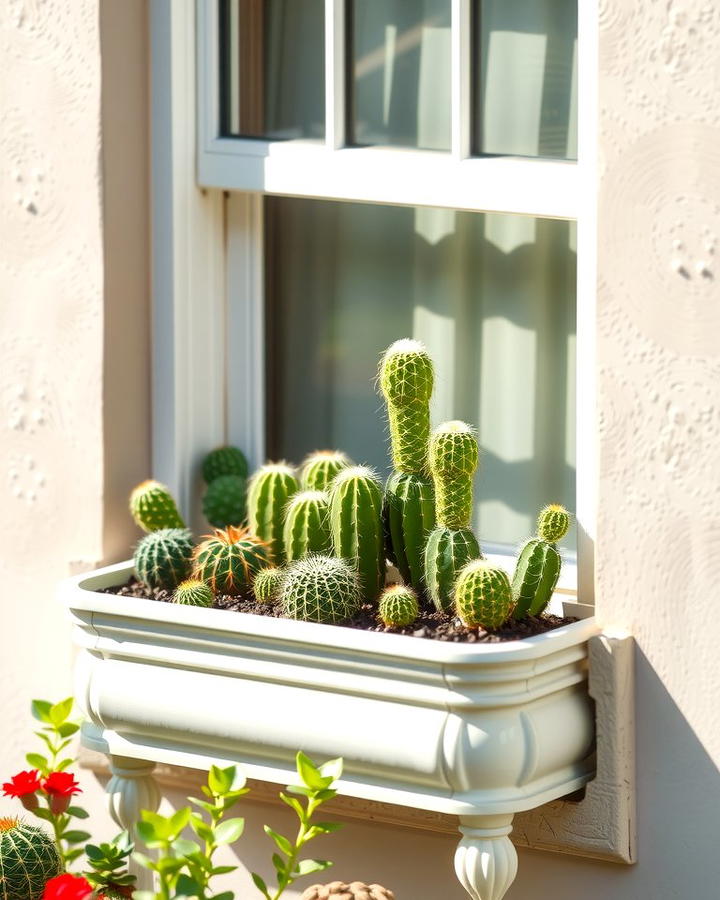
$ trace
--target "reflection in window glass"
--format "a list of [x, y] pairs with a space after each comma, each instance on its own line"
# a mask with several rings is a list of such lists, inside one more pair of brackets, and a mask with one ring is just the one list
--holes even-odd
[[349, 83], [351, 90], [351, 120], [348, 127], [352, 144], [379, 144], [449, 151], [451, 142], [451, 75], [450, 0], [353, 0], [350, 5], [351, 40]]
[[475, 136], [476, 151], [482, 154], [515, 155], [577, 159], [577, 0], [475, 0], [475, 35], [477, 110]]
[[325, 132], [324, 0], [220, 0], [221, 114], [221, 131], [226, 136], [263, 137], [273, 139], [309, 138], [323, 139]]
[[[483, 540], [515, 545], [533, 532], [536, 513], [546, 502], [559, 502], [575, 509], [575, 229], [572, 223], [515, 216], [267, 197], [266, 226], [268, 454], [298, 462], [308, 451], [338, 447], [385, 475], [390, 470], [386, 426], [373, 378], [381, 351], [396, 338], [412, 336], [425, 342], [435, 360], [437, 377], [432, 404], [433, 423], [459, 417], [477, 426], [483, 457], [476, 484], [475, 523]], [[574, 533], [563, 543], [573, 548]]]

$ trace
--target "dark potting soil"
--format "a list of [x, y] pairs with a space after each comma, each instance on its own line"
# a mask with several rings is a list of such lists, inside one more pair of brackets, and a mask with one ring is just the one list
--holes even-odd
[[[417, 620], [410, 626], [402, 628], [389, 627], [378, 622], [376, 608], [370, 604], [364, 604], [356, 616], [341, 625], [368, 631], [392, 633], [442, 641], [461, 642], [498, 643], [531, 637], [576, 622], [575, 618], [550, 615], [531, 616], [519, 621], [510, 620], [502, 627], [489, 632], [479, 628], [466, 628], [454, 614], [425, 609], [421, 610]], [[225, 595], [217, 595], [212, 608], [282, 618], [282, 611], [278, 603], [261, 603], [254, 599]], [[133, 577], [126, 585], [105, 588], [100, 592], [116, 595], [155, 600], [161, 602], [172, 602], [172, 593], [166, 590], [147, 587]]]

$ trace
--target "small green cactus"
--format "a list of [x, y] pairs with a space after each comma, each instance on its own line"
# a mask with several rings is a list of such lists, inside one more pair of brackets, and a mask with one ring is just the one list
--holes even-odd
[[301, 482], [303, 490], [313, 490], [324, 491], [328, 489], [334, 478], [341, 470], [350, 467], [353, 463], [342, 451], [324, 450], [314, 452], [306, 457], [301, 466]]
[[0, 897], [4, 900], [39, 900], [43, 896], [46, 882], [63, 872], [62, 862], [54, 842], [42, 829], [22, 823], [16, 818], [0, 817]]
[[246, 529], [229, 526], [224, 529], [217, 530], [196, 547], [193, 557], [193, 574], [195, 578], [205, 581], [215, 594], [246, 595], [250, 592], [253, 578], [259, 570], [269, 563], [269, 553], [267, 545], [255, 537]]
[[562, 560], [554, 542], [563, 539], [570, 525], [570, 515], [561, 505], [551, 505], [544, 508], [539, 515], [537, 525], [538, 537], [530, 539], [523, 547], [519, 555], [512, 583], [513, 594], [516, 604], [514, 615], [515, 619], [521, 619], [528, 615], [539, 616], [546, 608], [557, 585], [561, 569]]
[[292, 497], [287, 507], [283, 532], [283, 541], [287, 562], [305, 557], [311, 553], [330, 553], [332, 546], [329, 516], [329, 495], [323, 491], [301, 491]]
[[244, 477], [237, 475], [221, 475], [210, 482], [204, 495], [202, 503], [203, 512], [209, 523], [215, 527], [221, 528], [230, 525], [240, 526], [246, 518], [246, 482]]
[[418, 597], [413, 589], [404, 585], [393, 585], [384, 590], [379, 600], [378, 617], [386, 626], [403, 627], [411, 625], [416, 619], [419, 613]]
[[342, 470], [334, 479], [330, 491], [330, 521], [334, 556], [343, 558], [354, 565], [359, 575], [363, 598], [370, 602], [376, 601], [385, 583], [386, 570], [382, 513], [382, 486], [373, 471], [365, 466], [355, 466]]
[[381, 360], [379, 370], [379, 385], [387, 404], [390, 427], [392, 457], [394, 468], [400, 472], [422, 474], [427, 471], [427, 453], [430, 428], [429, 403], [433, 388], [434, 374], [432, 361], [421, 342], [409, 339], [401, 339], [393, 343], [385, 352]]
[[388, 479], [385, 490], [383, 510], [386, 534], [388, 556], [397, 567], [404, 581], [420, 592], [424, 592], [424, 550], [428, 536], [435, 524], [434, 488], [432, 481], [423, 475], [395, 471]]
[[202, 473], [205, 481], [208, 485], [221, 476], [232, 475], [247, 479], [248, 473], [248, 465], [246, 457], [239, 448], [232, 446], [223, 446], [215, 449], [205, 456], [202, 466]]
[[250, 479], [248, 494], [248, 519], [251, 532], [269, 545], [272, 562], [282, 564], [285, 560], [285, 554], [283, 538], [283, 530], [285, 511], [289, 499], [301, 488], [293, 469], [285, 463], [270, 463], [261, 467]]
[[186, 528], [185, 524], [179, 512], [175, 501], [167, 487], [156, 480], [146, 480], [135, 487], [130, 496], [129, 506], [132, 517], [138, 526], [147, 532], [170, 528]]
[[461, 569], [458, 575], [455, 587], [455, 606], [457, 614], [465, 626], [472, 628], [481, 627], [487, 630], [498, 628], [508, 619], [513, 607], [512, 593], [508, 577], [504, 570], [493, 567], [481, 560], [473, 560]]
[[425, 582], [427, 591], [435, 606], [440, 611], [451, 609], [453, 601], [453, 589], [458, 572], [470, 561], [481, 557], [480, 547], [472, 531], [467, 528], [453, 530], [439, 525], [429, 535], [425, 550], [424, 559]]
[[212, 606], [214, 598], [213, 592], [209, 585], [203, 581], [195, 578], [190, 578], [181, 582], [175, 590], [173, 597], [173, 601], [178, 604], [183, 605], [206, 607]]
[[262, 603], [270, 603], [276, 601], [279, 597], [284, 576], [284, 570], [277, 567], [268, 567], [260, 569], [254, 577], [252, 585], [255, 598]]
[[151, 532], [139, 541], [134, 554], [134, 563], [136, 574], [139, 580], [151, 588], [160, 588], [172, 590], [189, 575], [191, 568], [191, 560], [194, 546], [191, 532], [184, 528], [169, 528]]
[[284, 614], [288, 618], [321, 623], [339, 623], [351, 618], [360, 608], [362, 600], [358, 576], [354, 568], [343, 559], [317, 554], [294, 562], [286, 568], [282, 586], [281, 598]]

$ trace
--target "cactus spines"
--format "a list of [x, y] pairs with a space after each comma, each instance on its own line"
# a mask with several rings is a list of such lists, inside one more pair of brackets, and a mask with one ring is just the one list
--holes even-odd
[[394, 585], [385, 589], [381, 595], [378, 610], [378, 617], [386, 626], [404, 627], [412, 624], [417, 618], [419, 611], [418, 597], [413, 589], [404, 585]]
[[463, 624], [470, 628], [479, 627], [489, 630], [500, 627], [507, 619], [512, 611], [513, 603], [511, 587], [508, 577], [505, 571], [480, 560], [473, 560], [461, 569], [458, 575], [455, 587], [455, 605], [456, 611]]
[[538, 516], [537, 525], [537, 533], [539, 538], [550, 543], [555, 543], [563, 538], [569, 529], [570, 523], [570, 515], [566, 509], [560, 505], [556, 504], [550, 504], [543, 509]]
[[136, 574], [139, 580], [150, 587], [172, 590], [190, 574], [192, 556], [194, 545], [191, 532], [184, 528], [166, 528], [146, 534], [139, 542], [134, 553], [134, 563]]
[[313, 490], [324, 491], [328, 489], [334, 478], [341, 470], [350, 467], [353, 463], [342, 451], [324, 450], [309, 454], [303, 462], [301, 468], [301, 483], [304, 490]]
[[330, 553], [332, 548], [329, 515], [329, 495], [323, 491], [302, 491], [293, 495], [286, 509], [283, 533], [283, 541], [287, 562], [305, 557], [311, 553]]
[[1, 817], [0, 822], [0, 897], [4, 900], [38, 900], [43, 896], [46, 882], [63, 872], [62, 862], [52, 839], [40, 828], [24, 824], [16, 818]]
[[385, 583], [385, 573], [384, 532], [382, 518], [382, 487], [374, 472], [366, 466], [354, 466], [341, 471], [333, 481], [330, 492], [330, 520], [333, 550], [334, 554], [350, 562], [358, 572], [363, 597], [370, 602], [375, 602]]
[[379, 369], [379, 382], [381, 391], [387, 403], [391, 440], [391, 450], [394, 467], [397, 471], [421, 474], [427, 470], [427, 449], [430, 430], [429, 403], [433, 388], [434, 374], [432, 361], [422, 343], [409, 339], [401, 339], [393, 343], [382, 356]]
[[422, 475], [411, 473], [395, 472], [388, 478], [384, 498], [384, 517], [389, 556], [398, 568], [404, 581], [420, 592], [424, 589], [424, 577], [423, 557], [426, 541], [435, 524], [434, 486], [431, 480]]
[[244, 478], [238, 475], [221, 475], [210, 482], [204, 495], [202, 502], [203, 512], [209, 523], [215, 527], [221, 528], [230, 525], [240, 526], [246, 517], [246, 482]]
[[463, 566], [472, 560], [482, 558], [478, 543], [470, 528], [454, 529], [441, 526], [434, 529], [430, 534], [425, 548], [424, 561], [425, 583], [428, 594], [439, 611], [451, 609], [453, 600], [453, 590], [457, 574]]
[[291, 563], [285, 571], [280, 597], [284, 613], [288, 618], [321, 623], [339, 623], [351, 618], [360, 608], [362, 597], [357, 573], [352, 565], [343, 559], [317, 554]]
[[229, 526], [226, 528], [217, 530], [196, 547], [193, 557], [193, 576], [206, 582], [215, 593], [235, 595], [246, 594], [250, 591], [253, 578], [260, 568], [267, 566], [269, 553], [267, 545], [255, 537], [246, 529]]
[[469, 527], [472, 515], [472, 503], [473, 477], [478, 466], [479, 453], [477, 440], [470, 426], [461, 421], [450, 421], [441, 425], [432, 432], [429, 447], [429, 463], [435, 486], [437, 524], [455, 529]]
[[561, 557], [555, 545], [566, 534], [570, 524], [570, 513], [563, 507], [555, 503], [544, 508], [538, 516], [537, 529], [538, 536], [529, 540], [523, 547], [519, 555], [512, 583], [513, 594], [516, 604], [514, 617], [519, 620], [527, 615], [540, 615], [549, 603], [558, 581], [562, 562]]
[[167, 487], [156, 480], [146, 480], [135, 487], [130, 496], [129, 503], [130, 512], [136, 524], [146, 532], [150, 532], [170, 528], [186, 528], [185, 524], [179, 512], [175, 501]]
[[221, 446], [208, 453], [202, 464], [202, 474], [205, 481], [208, 485], [217, 478], [226, 475], [236, 475], [246, 480], [248, 473], [248, 466], [247, 459], [239, 448], [232, 446]]
[[278, 599], [281, 589], [284, 576], [284, 570], [277, 567], [267, 567], [259, 570], [255, 576], [252, 585], [255, 598], [262, 603], [271, 603]]
[[247, 502], [249, 527], [252, 533], [268, 544], [272, 560], [278, 565], [285, 561], [283, 537], [284, 516], [288, 501], [300, 488], [295, 472], [288, 464], [282, 462], [265, 464], [250, 479]]
[[214, 597], [213, 591], [208, 584], [201, 580], [194, 578], [183, 580], [176, 588], [173, 595], [173, 601], [178, 604], [183, 605], [206, 607], [212, 606]]

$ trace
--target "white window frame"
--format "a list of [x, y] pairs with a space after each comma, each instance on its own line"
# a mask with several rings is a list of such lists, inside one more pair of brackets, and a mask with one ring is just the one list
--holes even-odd
[[510, 157], [471, 157], [470, 0], [452, 0], [452, 150], [448, 153], [376, 147], [345, 148], [345, 75], [344, 0], [326, 0], [326, 140], [273, 141], [220, 137], [218, 20], [216, 0], [151, 0], [153, 177], [153, 401], [154, 473], [177, 490], [181, 507], [196, 520], [197, 498], [192, 494], [202, 454], [223, 441], [243, 446], [253, 466], [264, 459], [263, 260], [262, 196], [269, 194], [518, 214], [578, 221], [577, 345], [577, 482], [578, 566], [566, 566], [561, 588], [578, 591], [580, 603], [593, 604], [593, 554], [596, 514], [595, 298], [596, 282], [596, 157], [598, 0], [579, 0], [578, 77], [578, 162]]

